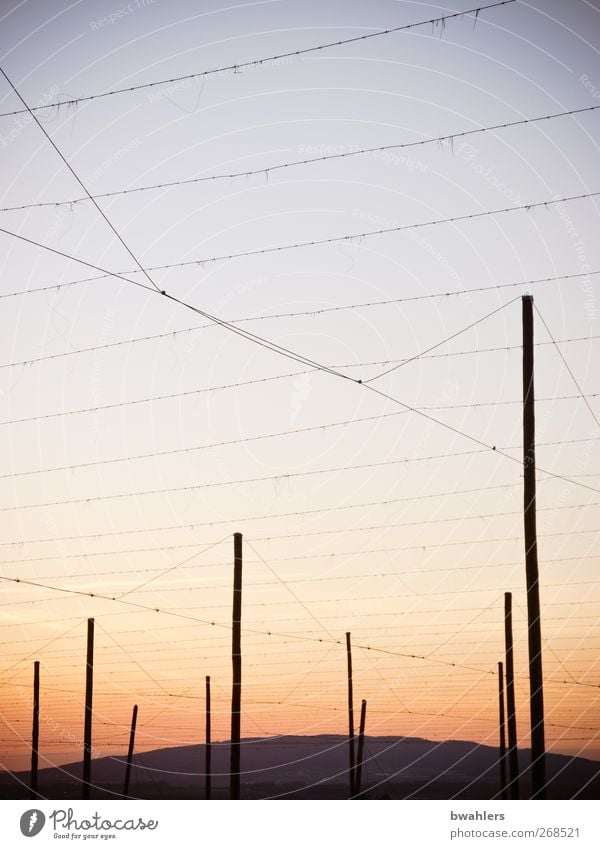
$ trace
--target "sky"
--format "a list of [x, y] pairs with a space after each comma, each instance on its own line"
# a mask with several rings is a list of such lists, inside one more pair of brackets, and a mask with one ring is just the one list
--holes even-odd
[[[41, 660], [41, 766], [79, 759], [82, 746], [86, 618], [96, 622], [94, 756], [124, 752], [133, 703], [139, 704], [138, 749], [203, 742], [204, 678], [212, 676], [214, 739], [229, 738], [232, 533], [244, 534], [242, 735], [346, 733], [345, 632], [352, 634], [355, 699], [368, 701], [367, 733], [465, 740], [497, 746], [497, 662], [504, 657], [504, 592], [513, 593], [518, 737], [529, 746], [525, 576], [522, 533], [521, 296], [534, 295], [539, 549], [547, 736], [550, 751], [600, 758], [598, 541], [600, 494], [598, 347], [600, 248], [597, 236], [600, 81], [598, 2], [521, 2], [296, 56], [282, 54], [469, 10], [472, 4], [414, 2], [324, 3], [275, 0], [226, 6], [204, 2], [1, 2], [0, 66], [29, 106], [43, 106], [36, 125], [5, 78], [0, 80], [1, 234], [0, 424], [5, 448], [0, 474], [0, 576], [39, 584], [0, 580], [0, 764], [12, 770], [28, 766], [33, 662]], [[210, 321], [178, 300], [330, 369], [300, 364]], [[97, 200], [113, 231], [42, 132], [46, 131], [91, 195], [118, 193]], [[586, 112], [461, 136], [456, 134], [574, 110]], [[90, 95], [181, 77], [186, 79], [85, 100]], [[348, 156], [353, 150], [405, 146]], [[275, 168], [319, 156], [321, 161]]]

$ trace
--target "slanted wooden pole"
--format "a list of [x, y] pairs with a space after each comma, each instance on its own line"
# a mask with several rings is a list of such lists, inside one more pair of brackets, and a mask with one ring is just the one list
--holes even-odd
[[240, 735], [242, 658], [241, 653], [241, 620], [242, 598], [242, 533], [234, 533], [234, 570], [233, 593], [232, 642], [232, 668], [233, 674], [231, 712], [230, 786], [230, 799], [240, 799]]
[[210, 676], [206, 676], [205, 683], [206, 700], [205, 711], [206, 716], [205, 733], [205, 798], [210, 800], [212, 795], [211, 768], [211, 701]]
[[123, 795], [128, 797], [130, 780], [131, 768], [134, 750], [136, 725], [137, 722], [138, 706], [134, 704], [132, 715], [128, 752], [127, 758]]
[[362, 700], [359, 731], [358, 746], [356, 762], [355, 782], [354, 795], [356, 796], [360, 795], [361, 791], [362, 768], [364, 752], [364, 740], [366, 716], [366, 710], [367, 704], [366, 700]]
[[351, 639], [351, 634], [347, 631], [346, 636], [347, 668], [348, 698], [349, 745], [349, 780], [350, 796], [354, 796], [355, 770], [355, 746], [354, 723], [353, 700], [352, 660]]
[[37, 787], [38, 789], [38, 759], [39, 737], [39, 703], [40, 681], [40, 662], [35, 660], [34, 665], [33, 702], [32, 736], [31, 757], [31, 774], [30, 781], [31, 799], [38, 798]]
[[516, 711], [515, 706], [514, 679], [513, 643], [512, 624], [512, 593], [506, 591], [505, 596], [505, 646], [507, 719], [508, 737], [509, 783], [509, 799], [519, 799], [519, 773], [517, 739]]
[[523, 350], [523, 451], [524, 473], [524, 530], [527, 600], [530, 697], [531, 751], [531, 778], [532, 798], [545, 798], [545, 743], [541, 621], [537, 548], [536, 511], [535, 423], [533, 297], [527, 295], [522, 297]]
[[93, 671], [94, 655], [94, 619], [90, 617], [87, 621], [87, 646], [85, 703], [84, 726], [83, 770], [82, 799], [90, 799], [91, 783], [92, 726]]
[[506, 797], [506, 744], [505, 721], [504, 686], [504, 680], [503, 663], [498, 661], [499, 707], [499, 753], [500, 783], [501, 795], [504, 800]]

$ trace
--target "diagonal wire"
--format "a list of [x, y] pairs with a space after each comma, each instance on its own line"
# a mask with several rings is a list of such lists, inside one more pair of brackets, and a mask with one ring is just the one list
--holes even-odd
[[557, 342], [550, 330], [545, 320], [534, 301], [534, 307], [548, 334], [570, 376], [579, 393], [580, 397], [584, 402], [598, 427], [600, 428], [600, 421], [585, 395], [581, 386], [569, 365], [563, 353], [559, 347]]
[[229, 537], [227, 536], [222, 539], [205, 547], [200, 551], [196, 552], [191, 556], [170, 567], [159, 574], [150, 578], [137, 586], [117, 596], [118, 599], [122, 599], [126, 596], [137, 592], [151, 583], [163, 577], [210, 550], [215, 547], [223, 543]]
[[361, 381], [364, 384], [368, 384], [386, 375], [391, 373], [420, 358], [434, 350], [446, 344], [509, 306], [516, 301], [520, 299], [520, 295], [509, 301], [449, 336], [443, 340], [404, 360], [400, 363], [385, 370], [366, 380]]
[[43, 134], [87, 196], [113, 233], [154, 289], [159, 291], [159, 287], [152, 279], [133, 252], [89, 191], [72, 166], [43, 126], [34, 112], [29, 106], [18, 90], [14, 83], [9, 78], [4, 69], [0, 67], [0, 72], [24, 106]]

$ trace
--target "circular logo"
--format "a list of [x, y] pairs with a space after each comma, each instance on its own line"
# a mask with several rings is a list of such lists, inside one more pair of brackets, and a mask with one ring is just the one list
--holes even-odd
[[20, 820], [20, 828], [23, 835], [27, 837], [33, 837], [40, 833], [45, 824], [45, 815], [40, 809], [30, 809], [23, 813]]

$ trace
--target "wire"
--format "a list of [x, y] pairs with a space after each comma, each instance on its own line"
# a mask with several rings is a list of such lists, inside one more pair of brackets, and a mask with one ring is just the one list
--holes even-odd
[[401, 415], [401, 412], [393, 412], [379, 415], [322, 424], [283, 431], [244, 437], [201, 445], [141, 454], [124, 457], [109, 458], [102, 460], [90, 461], [79, 464], [71, 464], [43, 469], [38, 469], [0, 475], [0, 479], [27, 476], [62, 471], [66, 471], [103, 465], [181, 454], [186, 454], [202, 450], [241, 444], [268, 439], [317, 431], [323, 431], [334, 428], [367, 422], [376, 421]]
[[[6, 669], [2, 670], [2, 676], [9, 672], [17, 666], [39, 653], [49, 646], [68, 635], [80, 625], [83, 620], [78, 619], [76, 623], [64, 632], [53, 638], [37, 649], [14, 663]], [[0, 687], [12, 682], [13, 678], [6, 681], [0, 681]]]
[[137, 257], [130, 248], [99, 205], [90, 193], [85, 185], [76, 172], [39, 120], [8, 76], [2, 67], [0, 67], [0, 72], [10, 86], [29, 114], [61, 160], [109, 227], [112, 232], [144, 275], [152, 287], [159, 291], [159, 288], [141, 264]]
[[[310, 247], [360, 240], [373, 236], [410, 230], [447, 223], [453, 223], [524, 210], [528, 212], [539, 207], [547, 207], [555, 204], [596, 197], [600, 192], [596, 191], [572, 196], [568, 196], [515, 206], [483, 211], [464, 215], [384, 228], [356, 233], [261, 248], [229, 254], [218, 255], [169, 264], [169, 268], [179, 268], [194, 265], [202, 266], [220, 261]], [[111, 272], [92, 264], [4, 228], [0, 228], [0, 232], [80, 263], [111, 276], [133, 282], [117, 272]], [[217, 320], [194, 307], [197, 312], [213, 321]], [[183, 302], [165, 292], [159, 292], [179, 303]]]
[[161, 683], [154, 678], [116, 639], [101, 626], [100, 622], [96, 622], [100, 629], [114, 644], [119, 649], [128, 657], [130, 661], [140, 669], [165, 695], [169, 695], [168, 691], [163, 687]]
[[199, 308], [191, 305], [169, 294], [165, 290], [154, 289], [137, 281], [133, 281], [116, 272], [112, 272], [78, 258], [69, 255], [61, 251], [10, 231], [0, 228], [1, 232], [64, 257], [100, 271], [107, 275], [115, 277], [160, 295], [187, 308], [212, 322], [249, 341], [273, 352], [304, 365], [309, 365], [317, 370], [327, 372], [341, 378], [355, 382], [353, 378], [336, 371], [327, 366], [311, 360], [286, 348], [247, 331], [241, 330], [230, 323]]
[[[437, 424], [446, 429], [496, 453], [511, 461], [521, 465], [521, 461], [511, 456], [501, 449], [467, 433], [432, 416], [420, 409], [413, 407], [370, 385], [360, 383], [367, 389], [382, 397], [387, 399], [407, 410], [411, 411], [433, 423]], [[581, 487], [600, 494], [600, 489], [595, 488], [576, 480], [542, 468], [538, 466], [538, 471], [542, 472], [556, 479], [560, 479], [573, 485]]]
[[443, 340], [414, 355], [400, 363], [385, 370], [366, 380], [362, 380], [363, 384], [368, 384], [401, 368], [449, 342], [503, 310], [510, 305], [520, 299], [519, 295], [501, 306], [496, 308], [487, 314], [447, 337]]
[[[0, 567], [10, 565], [49, 561], [112, 556], [171, 551], [197, 547], [200, 543], [199, 542], [108, 551], [92, 552], [83, 551], [75, 553], [4, 560], [0, 561]], [[423, 553], [435, 550], [463, 546], [473, 546], [479, 544], [494, 544], [520, 541], [522, 536], [494, 538], [481, 538], [440, 543], [417, 544], [391, 549], [379, 549], [375, 551], [418, 551]], [[362, 532], [374, 530], [382, 530], [423, 524], [418, 522], [411, 523], [396, 523], [359, 527], [343, 528], [277, 536], [257, 537], [254, 542], [264, 542], [282, 539]], [[149, 584], [180, 568], [192, 569], [209, 568], [222, 564], [208, 564], [189, 566], [183, 565], [226, 541], [227, 537], [213, 543], [204, 543], [206, 548], [135, 587], [123, 593], [120, 597], [142, 589]], [[423, 574], [433, 572], [495, 568], [497, 564], [480, 564], [472, 566], [466, 565], [448, 567], [443, 569], [403, 571], [397, 574]], [[600, 533], [598, 527], [537, 535], [540, 539]], [[338, 554], [330, 553], [277, 558], [282, 561], [352, 555], [351, 551]], [[102, 577], [112, 574], [123, 575], [131, 573], [137, 574], [141, 571], [160, 571], [156, 568], [142, 570], [135, 568], [130, 570], [123, 569], [112, 572], [101, 572]], [[67, 578], [85, 576], [89, 573], [62, 575]], [[247, 544], [253, 549], [250, 542], [246, 540]], [[502, 515], [518, 515], [517, 513]]]
[[400, 143], [355, 149], [343, 152], [278, 163], [274, 165], [242, 171], [214, 174], [170, 181], [101, 193], [89, 196], [60, 201], [34, 202], [14, 206], [0, 207], [0, 212], [21, 211], [36, 208], [54, 208], [64, 205], [72, 206], [93, 199], [101, 199], [137, 193], [228, 179], [247, 178], [258, 175], [267, 176], [273, 172], [327, 161], [388, 151], [418, 147], [436, 143], [441, 144], [448, 143], [452, 145], [458, 139], [503, 129], [526, 125], [543, 121], [595, 111], [600, 108], [599, 104], [551, 114], [492, 125], [412, 142]]
[[[230, 324], [298, 317], [314, 317], [335, 312], [384, 306], [409, 302], [457, 296], [464, 294], [481, 293], [510, 287], [527, 286], [549, 282], [555, 282], [600, 274], [599, 270], [584, 274], [580, 273], [542, 279], [495, 285], [455, 291], [366, 302], [282, 313], [259, 315], [230, 320]], [[0, 364], [0, 369], [29, 366], [33, 364], [120, 347], [126, 345], [166, 339], [171, 339], [176, 336], [210, 328], [215, 325], [209, 323], [156, 334], [137, 337], [85, 348], [71, 350], [30, 359]], [[68, 284], [59, 284], [55, 287], [46, 287], [1, 295], [0, 298], [40, 292], [101, 278], [87, 278], [81, 281], [73, 281]], [[583, 339], [596, 339], [600, 337], [596, 336], [583, 337]], [[558, 342], [579, 341], [570, 339], [563, 339]], [[535, 343], [541, 345], [551, 343]], [[487, 349], [491, 350], [505, 350], [503, 349]]]
[[[180, 76], [98, 93], [39, 105], [30, 109], [37, 111], [72, 105], [77, 106], [82, 103], [119, 94], [129, 93], [149, 88], [176, 83], [229, 72], [238, 73], [246, 68], [255, 67], [281, 59], [295, 57], [348, 44], [361, 42], [371, 39], [428, 25], [445, 24], [449, 20], [472, 14], [478, 19], [481, 12], [513, 3], [516, 0], [502, 0], [502, 1], [480, 6], [460, 12], [448, 14], [425, 20], [361, 35], [261, 58], [215, 68]], [[30, 110], [21, 109], [0, 113], [0, 118], [22, 114]]]
[[[283, 380], [316, 372], [321, 369], [314, 368], [310, 370], [252, 379], [235, 383], [189, 390], [165, 395], [152, 396], [73, 410], [65, 410], [28, 417], [0, 421], [0, 427], [29, 423], [36, 421], [44, 421], [68, 416], [94, 413], [147, 403], [172, 400], [208, 393], [212, 393]], [[476, 402], [461, 404], [423, 406], [418, 409], [429, 411], [441, 411], [461, 409], [473, 409], [521, 404], [521, 400], [504, 400], [506, 401]], [[538, 403], [552, 402], [581, 399], [581, 395], [565, 395], [537, 399]], [[220, 445], [233, 444], [265, 437], [256, 437], [215, 444]], [[160, 456], [164, 453], [177, 453], [198, 450], [193, 448], [171, 452], [158, 452], [146, 456]], [[364, 419], [371, 420], [389, 417], [395, 414], [389, 413]], [[304, 430], [319, 430], [323, 425], [288, 432], [295, 433]], [[586, 399], [599, 397], [600, 393], [592, 393], [585, 396]], [[80, 467], [101, 464], [105, 461], [81, 464]], [[355, 382], [366, 384], [370, 381], [355, 379], [347, 377]], [[371, 363], [359, 363], [352, 367], [360, 367]], [[0, 479], [13, 476], [12, 474], [0, 475]], [[63, 468], [72, 469], [78, 466], [70, 465]], [[401, 361], [399, 368], [406, 361]], [[418, 358], [413, 356], [410, 361]], [[461, 355], [466, 352], [456, 352]]]
[[[261, 315], [234, 320], [230, 323], [237, 323], [248, 321], [268, 320], [272, 318], [283, 318], [307, 315], [311, 316], [350, 309], [372, 307], [393, 304], [481, 293], [500, 289], [580, 278], [600, 274], [600, 269], [587, 272], [575, 273], [544, 278], [450, 291], [348, 305], [344, 305], [271, 315]], [[57, 284], [0, 294], [0, 300], [10, 298], [51, 291], [100, 280], [113, 276], [109, 271], [105, 274]], [[212, 325], [196, 325], [185, 329], [114, 343], [115, 345], [161, 338], [206, 328]], [[164, 270], [176, 267], [170, 264], [159, 266], [147, 266], [146, 271]], [[105, 347], [111, 347], [110, 343], [106, 346], [98, 346], [88, 349], [82, 349], [82, 352], [99, 350]], [[117, 272], [117, 274], [135, 274], [137, 270], [133, 269], [127, 272]], [[31, 363], [39, 360], [28, 360], [16, 365]], [[61, 356], [68, 356], [72, 352], [66, 352]], [[66, 254], [67, 258], [80, 261]], [[0, 232], [8, 232], [1, 229]]]
[[[368, 390], [448, 430], [490, 450], [496, 451], [496, 446], [487, 443], [473, 436], [387, 394], [369, 384], [363, 384], [361, 380], [356, 379], [304, 357], [254, 334], [241, 330], [230, 323], [208, 313], [164, 291], [158, 292], [168, 299], [218, 324], [229, 331], [273, 352], [302, 363], [311, 365], [319, 370], [340, 378], [363, 386]], [[540, 468], [541, 471], [553, 477], [600, 494], [600, 490], [583, 483]], [[583, 195], [566, 198], [553, 199], [544, 203], [530, 204], [523, 208], [530, 209], [540, 205], [545, 205], [599, 195], [600, 191]], [[521, 461], [502, 451], [497, 451], [500, 455], [521, 466]], [[490, 212], [472, 214], [465, 217], [479, 217]], [[58, 252], [53, 249], [38, 243], [39, 247], [43, 247], [53, 252]], [[514, 207], [503, 211], [513, 211], [521, 207]], [[404, 225], [409, 228], [422, 225]], [[9, 232], [0, 228], [0, 232]], [[108, 274], [105, 269], [98, 269]], [[268, 249], [277, 250], [282, 248]], [[324, 243], [322, 239], [319, 244]], [[114, 276], [121, 276], [115, 273]], [[20, 236], [16, 238], [25, 238]]]
[[595, 422], [600, 430], [600, 421], [584, 393], [578, 381], [560, 349], [545, 320], [541, 314], [537, 306], [534, 304], [535, 309], [559, 355], [573, 382], [577, 390], [578, 390], [580, 399], [583, 400]]
[[[7, 512], [46, 507], [103, 501], [124, 498], [192, 491], [208, 488], [237, 485], [286, 479], [294, 477], [306, 477], [323, 474], [330, 474], [337, 471], [360, 470], [382, 467], [404, 462], [404, 458], [396, 461], [382, 461], [378, 463], [364, 464], [351, 467], [347, 466], [278, 475], [273, 475], [226, 481], [219, 481], [176, 487], [147, 490], [143, 490], [99, 496], [84, 497], [53, 502], [40, 502], [23, 505], [0, 506], [0, 512]], [[413, 496], [403, 500], [416, 500], [454, 493], [439, 493]], [[514, 482], [500, 485], [479, 488], [474, 491], [515, 486]], [[456, 494], [462, 490], [455, 490]]]
[[[285, 514], [273, 514], [197, 523], [190, 523], [148, 528], [139, 528], [62, 537], [23, 539], [0, 542], [0, 547], [32, 545], [42, 543], [75, 541], [136, 534], [147, 534], [175, 530], [194, 530], [199, 527], [203, 527], [229, 523], [233, 524], [258, 520], [284, 518], [292, 516], [300, 516], [322, 512], [345, 510], [368, 506], [389, 506], [393, 501], [370, 502], [365, 504], [344, 505]], [[503, 518], [522, 515], [520, 511], [500, 512], [457, 516], [427, 520], [427, 525], [455, 522], [461, 522], [495, 518]], [[301, 533], [287, 533], [282, 536], [271, 535], [254, 539], [257, 541], [268, 541], [286, 538], [307, 537], [337, 532], [334, 530], [326, 531], [305, 531]], [[589, 502], [576, 504], [537, 508], [538, 512], [546, 511], [572, 510], [596, 506], [600, 506], [600, 502]], [[411, 521], [389, 525], [377, 525], [361, 528], [361, 530], [371, 530], [395, 527], [412, 527], [422, 525], [422, 521]], [[538, 443], [538, 445], [550, 445], [555, 443]], [[358, 528], [351, 528], [344, 531], [358, 530]], [[582, 531], [572, 531], [569, 533], [579, 533]], [[103, 571], [103, 575], [113, 574]], [[120, 569], [114, 574], [120, 574]]]
[[176, 570], [203, 554], [226, 541], [227, 537], [226, 537], [216, 542], [208, 545], [190, 557], [185, 559], [163, 571], [159, 574], [150, 578], [133, 588], [122, 593], [119, 597], [120, 599], [126, 596], [139, 591], [154, 581], [159, 579]]
[[518, 211], [530, 211], [537, 208], [600, 196], [600, 191], [594, 191], [572, 196], [557, 198], [552, 198], [548, 200], [449, 217], [414, 223], [381, 228], [373, 230], [318, 239], [259, 248], [227, 254], [216, 255], [178, 263], [175, 267], [182, 267], [192, 265], [202, 266], [228, 260], [288, 251], [311, 247], [359, 241], [375, 236], [414, 230], [419, 228], [478, 219], [483, 217], [506, 214]]
[[[0, 580], [30, 586], [39, 587], [71, 595], [81, 595], [114, 602], [142, 610], [160, 613], [170, 616], [189, 620], [201, 624], [232, 630], [232, 626], [230, 624], [207, 620], [170, 610], [157, 608], [98, 593], [92, 593], [60, 587], [52, 586], [35, 581], [19, 578], [0, 576]], [[418, 655], [393, 651], [368, 645], [356, 645], [356, 648], [412, 659], [422, 660], [432, 663], [480, 672], [487, 671], [452, 662]], [[243, 633], [293, 638], [299, 641], [326, 643], [331, 641], [325, 638], [320, 638], [253, 629], [244, 627]], [[333, 640], [333, 644], [342, 645], [342, 640]], [[496, 674], [491, 670], [488, 674]]]
[[279, 575], [275, 571], [271, 565], [259, 554], [254, 546], [246, 539], [246, 544], [256, 556], [278, 581], [290, 594], [293, 598], [328, 636], [332, 641], [337, 642], [335, 638], [323, 623], [319, 620], [305, 603], [297, 595]]

